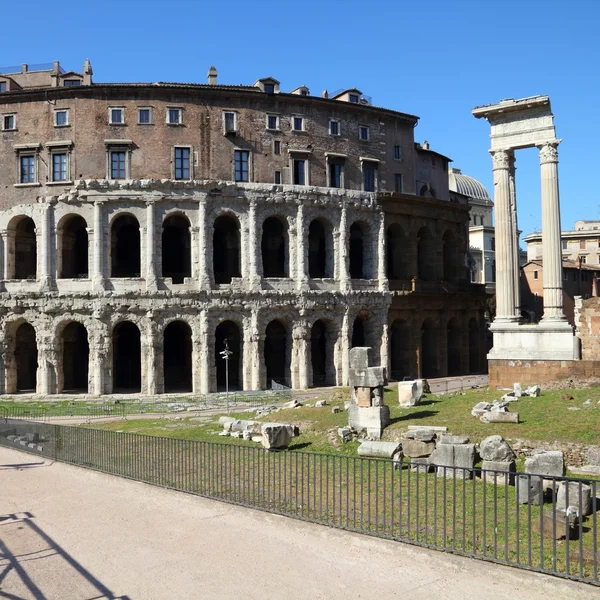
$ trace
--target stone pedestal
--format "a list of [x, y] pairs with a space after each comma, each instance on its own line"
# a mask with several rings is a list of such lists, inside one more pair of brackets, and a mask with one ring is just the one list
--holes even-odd
[[348, 425], [359, 431], [366, 431], [368, 437], [376, 439], [380, 439], [383, 431], [390, 423], [390, 411], [388, 406], [362, 407], [352, 404], [348, 410]]

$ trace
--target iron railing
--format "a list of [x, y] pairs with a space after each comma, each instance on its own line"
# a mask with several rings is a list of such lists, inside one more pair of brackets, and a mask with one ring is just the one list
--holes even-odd
[[[259, 447], [238, 443], [214, 443], [155, 437], [21, 420], [5, 419], [0, 424], [0, 444], [57, 460], [128, 478], [342, 529], [405, 542], [599, 585], [598, 568], [598, 518], [600, 482], [588, 480], [438, 466], [436, 473], [422, 466], [416, 471], [388, 460], [292, 451], [269, 452]], [[561, 502], [575, 516], [563, 519], [559, 510]], [[543, 489], [543, 505], [534, 503]]]

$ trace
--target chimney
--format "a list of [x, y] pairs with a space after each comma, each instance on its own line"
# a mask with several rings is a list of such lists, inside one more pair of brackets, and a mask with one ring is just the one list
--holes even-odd
[[93, 72], [90, 60], [86, 57], [83, 68], [83, 78], [82, 85], [88, 86], [92, 84], [92, 78]]
[[21, 73], [24, 74], [28, 72], [28, 65], [24, 63], [21, 66]]
[[430, 149], [429, 143], [426, 139], [423, 143], [423, 149], [428, 150]]
[[214, 65], [212, 66], [211, 66], [207, 74], [208, 82], [209, 85], [217, 85], [217, 80], [218, 72]]
[[325, 88], [325, 90], [323, 90], [322, 94], [322, 98], [326, 98], [330, 97], [328, 96], [328, 92]]

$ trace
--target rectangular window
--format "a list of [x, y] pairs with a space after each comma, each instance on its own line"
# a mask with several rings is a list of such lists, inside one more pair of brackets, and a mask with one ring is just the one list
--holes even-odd
[[359, 101], [359, 96], [355, 94], [349, 94], [349, 102], [352, 103], [358, 103]]
[[234, 154], [235, 164], [235, 181], [242, 182], [249, 182], [249, 152], [247, 151], [235, 150]]
[[533, 276], [534, 280], [538, 280], [538, 275], [539, 275], [537, 270], [534, 270], [533, 272]]
[[394, 174], [394, 188], [395, 192], [399, 193], [402, 192], [402, 174]]
[[581, 250], [585, 250], [586, 248], [586, 241], [584, 240], [580, 240], [579, 243], [579, 247]]
[[110, 152], [110, 179], [126, 179], [126, 151], [122, 150], [115, 150]]
[[110, 120], [110, 124], [124, 124], [124, 108], [110, 108], [109, 111]]
[[264, 92], [268, 94], [274, 94], [275, 90], [275, 86], [274, 84], [266, 83], [264, 85]]
[[224, 132], [227, 133], [235, 133], [237, 130], [237, 114], [234, 112], [223, 112]]
[[566, 281], [568, 280], [568, 272], [565, 270], [563, 270], [563, 280]]
[[67, 181], [67, 154], [63, 152], [59, 153], [52, 153], [52, 181], [56, 182], [59, 181]]
[[278, 130], [279, 128], [279, 116], [275, 115], [267, 115], [267, 129], [272, 130]]
[[148, 107], [149, 108], [138, 108], [138, 124], [152, 124], [152, 109]]
[[59, 127], [68, 125], [68, 110], [58, 110], [54, 112], [55, 122], [55, 126]]
[[35, 174], [35, 155], [21, 155], [19, 158], [20, 171], [19, 178], [20, 183], [36, 183]]
[[364, 191], [371, 192], [375, 192], [376, 180], [376, 167], [371, 164], [363, 164], [363, 187]]
[[359, 139], [363, 141], [368, 141], [369, 139], [369, 127], [360, 125], [362, 126], [359, 126]]
[[177, 180], [190, 180], [190, 149], [188, 148], [176, 147], [174, 152], [175, 166], [175, 170], [174, 175]]
[[394, 160], [401, 160], [402, 157], [401, 152], [401, 148], [399, 145], [395, 145], [394, 148]]
[[493, 251], [495, 251], [495, 237], [492, 237], [490, 240], [490, 249]]
[[74, 79], [68, 80], [68, 79], [63, 82], [64, 87], [78, 87], [81, 85], [81, 81], [78, 79]]
[[274, 183], [277, 184], [281, 184], [281, 171], [275, 171], [274, 174]]
[[293, 184], [298, 185], [306, 185], [306, 160], [302, 159], [293, 159]]
[[585, 256], [580, 256], [579, 259], [581, 264], [586, 264], [587, 262], [587, 257]]
[[343, 164], [334, 162], [329, 164], [329, 186], [335, 188], [342, 188], [342, 182]]
[[3, 92], [7, 91], [7, 82], [3, 81], [1, 82], [0, 83], [0, 93]]
[[6, 131], [15, 130], [16, 128], [16, 115], [13, 114], [3, 115], [3, 130]]
[[275, 155], [279, 155], [281, 152], [281, 143], [279, 140], [275, 140], [273, 143], [273, 152]]
[[567, 250], [568, 248], [568, 242], [566, 241], [562, 241], [562, 248], [563, 250]]
[[293, 130], [296, 131], [303, 131], [304, 129], [304, 118], [302, 117], [293, 117]]
[[182, 109], [178, 108], [168, 108], [167, 113], [167, 123], [171, 125], [182, 125]]
[[329, 123], [329, 131], [330, 135], [334, 135], [336, 136], [340, 135], [340, 125], [339, 121], [333, 120], [332, 119]]

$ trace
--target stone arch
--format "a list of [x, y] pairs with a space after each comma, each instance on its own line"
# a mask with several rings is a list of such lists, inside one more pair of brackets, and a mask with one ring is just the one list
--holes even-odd
[[461, 329], [459, 321], [454, 317], [449, 320], [447, 326], [447, 372], [448, 376], [456, 376], [461, 374]]
[[59, 338], [59, 342], [61, 361], [61, 366], [59, 370], [58, 389], [59, 393], [89, 393], [89, 345], [87, 328], [79, 321], [71, 321], [63, 325]]
[[111, 224], [110, 231], [111, 277], [140, 277], [141, 254], [140, 245], [140, 228], [139, 223], [136, 217], [130, 214], [119, 214], [113, 220]]
[[230, 284], [233, 278], [237, 278], [241, 276], [240, 266], [241, 262], [240, 226], [239, 221], [233, 214], [223, 214], [216, 218], [214, 222], [213, 243], [213, 270], [215, 283], [220, 284]]
[[176, 392], [193, 392], [192, 341], [192, 330], [187, 322], [180, 320], [172, 320], [165, 328], [163, 334], [163, 359], [164, 389], [165, 393]]
[[35, 224], [32, 218], [24, 215], [17, 215], [9, 223], [7, 229], [8, 236], [7, 251], [7, 279], [37, 279], [37, 250], [36, 229]]
[[421, 377], [438, 377], [438, 333], [436, 325], [432, 319], [429, 318], [424, 320], [421, 329]]
[[[239, 390], [243, 388], [242, 368], [243, 366], [243, 343], [241, 329], [237, 323], [231, 320], [225, 320], [216, 327], [215, 334], [215, 347], [214, 354], [217, 390], [224, 391], [226, 386], [226, 373], [228, 373], [228, 378], [229, 390]], [[228, 366], [228, 372], [226, 369], [226, 362], [221, 354], [225, 347], [225, 339], [231, 353], [229, 357]]]
[[471, 318], [468, 325], [469, 331], [469, 369], [470, 373], [480, 373], [480, 340], [479, 327], [476, 318]]
[[141, 335], [140, 330], [136, 324], [131, 321], [120, 321], [113, 329], [112, 337], [113, 357], [113, 392], [134, 393], [141, 391]]
[[15, 380], [15, 391], [35, 393], [37, 388], [38, 352], [36, 334], [35, 328], [29, 322], [22, 322], [16, 326], [14, 341], [14, 350], [15, 363], [14, 361], [16, 375]]
[[444, 233], [443, 240], [443, 279], [450, 282], [458, 280], [458, 246], [456, 237], [452, 231], [448, 230]]
[[312, 373], [312, 387], [318, 387], [336, 385], [336, 376], [334, 358], [335, 337], [333, 324], [329, 321], [324, 319], [319, 319], [312, 325], [311, 332], [310, 349]]
[[287, 222], [276, 216], [270, 216], [263, 222], [262, 231], [261, 247], [263, 271], [263, 276], [267, 278], [283, 278], [289, 276], [289, 248]]
[[292, 343], [291, 334], [288, 327], [280, 319], [276, 319], [269, 322], [265, 331], [264, 350], [263, 352], [265, 364], [267, 383], [267, 388], [272, 387], [272, 382], [291, 387], [291, 361]]
[[314, 278], [330, 278], [334, 276], [333, 259], [333, 232], [330, 222], [323, 218], [318, 217], [312, 220], [309, 226], [308, 239], [308, 255], [309, 277]]
[[392, 324], [390, 328], [390, 380], [397, 381], [402, 381], [404, 377], [410, 376], [410, 331], [408, 323], [402, 319], [396, 319]]
[[166, 217], [163, 222], [163, 227], [161, 241], [162, 265], [162, 277], [167, 278], [171, 278], [173, 284], [183, 284], [186, 277], [191, 277], [191, 245], [190, 222], [186, 215], [179, 214], [173, 214]]
[[417, 235], [417, 252], [418, 278], [424, 281], [433, 281], [435, 278], [435, 265], [436, 261], [435, 252], [435, 241], [433, 236], [428, 227], [425, 226], [420, 228]]
[[77, 214], [67, 214], [59, 223], [57, 229], [57, 238], [58, 278], [63, 278], [67, 279], [76, 278], [87, 278], [89, 274], [89, 250], [87, 224], [84, 218]]
[[409, 251], [407, 238], [401, 225], [394, 223], [389, 226], [386, 233], [386, 264], [387, 278], [390, 280], [409, 280], [413, 274], [409, 272], [409, 266], [408, 257]]

